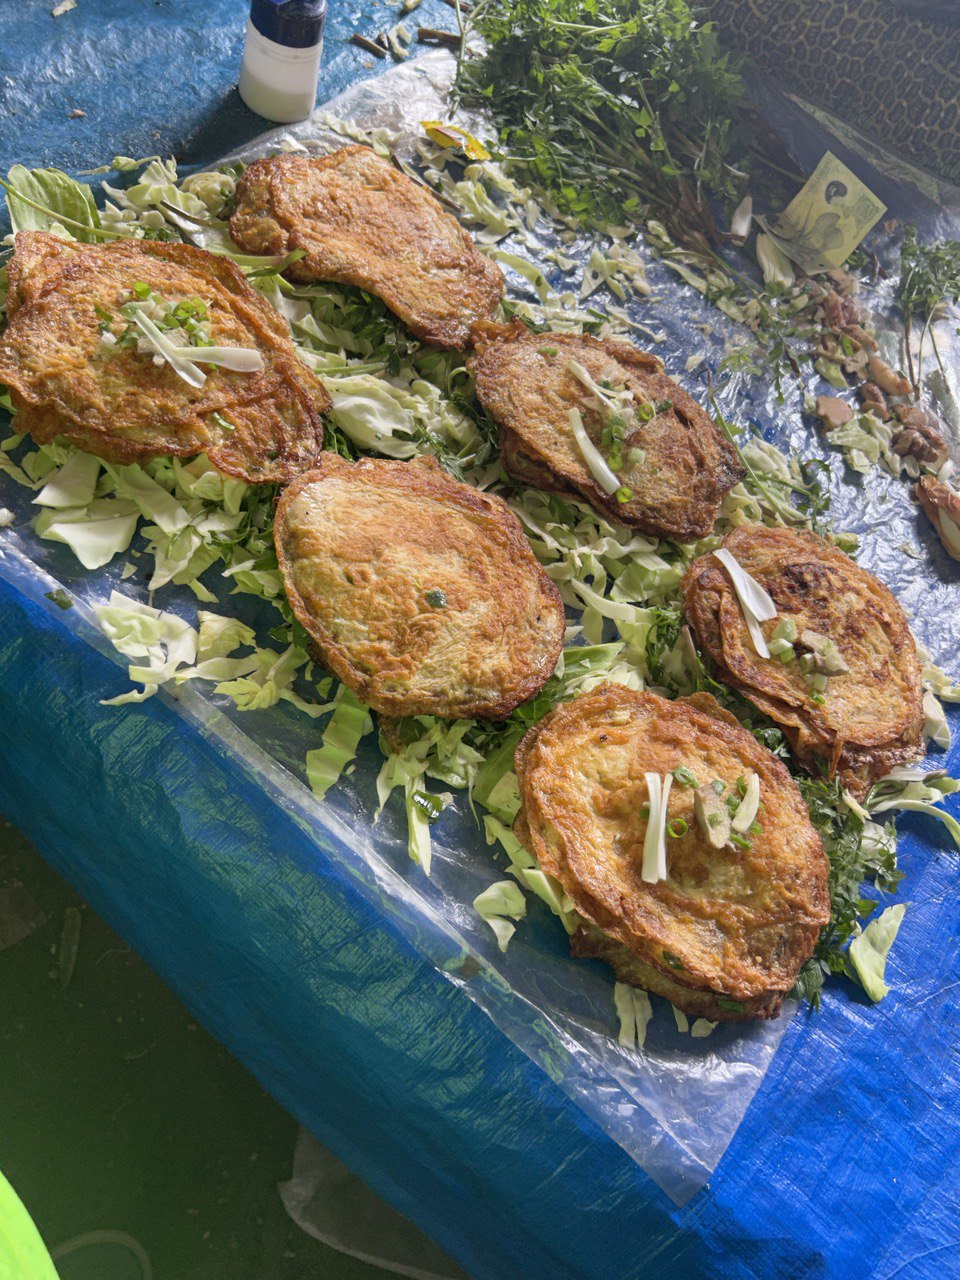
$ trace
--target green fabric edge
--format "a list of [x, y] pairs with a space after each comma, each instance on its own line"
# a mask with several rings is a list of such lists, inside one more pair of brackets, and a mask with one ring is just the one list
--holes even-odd
[[0, 1280], [58, 1280], [57, 1273], [35, 1225], [11, 1186], [0, 1172]]

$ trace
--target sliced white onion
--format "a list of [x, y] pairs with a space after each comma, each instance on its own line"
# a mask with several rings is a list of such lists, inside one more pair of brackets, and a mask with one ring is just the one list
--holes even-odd
[[[207, 376], [191, 360], [179, 354], [180, 349], [176, 348], [156, 325], [138, 308], [131, 308], [129, 314], [132, 321], [150, 342], [157, 354], [164, 358], [178, 375], [193, 388], [198, 389], [204, 385]], [[190, 348], [191, 354], [194, 349]]]
[[777, 609], [772, 599], [763, 587], [742, 568], [732, 553], [725, 548], [720, 548], [713, 553], [728, 571], [756, 651], [761, 658], [770, 659], [770, 653], [759, 623], [774, 619], [777, 615]]
[[223, 347], [219, 346], [199, 347], [174, 347], [177, 356], [188, 361], [199, 359], [202, 363], [222, 367], [231, 371], [246, 373], [261, 372], [264, 367], [264, 362], [259, 350], [237, 347]]
[[621, 482], [610, 468], [600, 452], [589, 438], [578, 409], [569, 409], [568, 418], [574, 437], [586, 464], [597, 483], [609, 495], [613, 495], [621, 486]]
[[672, 775], [668, 774], [663, 777], [659, 774], [645, 773], [649, 799], [649, 814], [643, 849], [643, 859], [641, 875], [644, 882], [654, 883], [667, 878], [666, 855], [666, 827], [668, 800], [672, 782]]
[[746, 791], [731, 822], [732, 831], [742, 834], [746, 833], [756, 817], [759, 808], [760, 794], [760, 778], [755, 772], [750, 772], [747, 777]]

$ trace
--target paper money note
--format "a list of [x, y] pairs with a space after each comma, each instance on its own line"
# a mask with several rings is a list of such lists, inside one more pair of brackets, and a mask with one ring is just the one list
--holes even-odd
[[781, 250], [807, 274], [813, 274], [841, 266], [864, 237], [886, 211], [886, 207], [856, 175], [828, 151], [819, 162], [815, 171], [784, 211], [778, 214], [757, 216], [757, 221], [774, 239]]

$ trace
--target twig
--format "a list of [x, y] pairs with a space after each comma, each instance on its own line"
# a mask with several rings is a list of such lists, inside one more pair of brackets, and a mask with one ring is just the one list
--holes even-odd
[[376, 43], [360, 33], [354, 33], [349, 40], [350, 43], [372, 54], [381, 59], [386, 58], [387, 54], [386, 50]]
[[418, 27], [418, 42], [436, 44], [456, 49], [461, 47], [461, 36], [457, 33], [426, 27]]
[[390, 150], [390, 160], [394, 167], [426, 191], [434, 198], [458, 215], [463, 215], [465, 211], [463, 207], [443, 192], [432, 187], [413, 170], [407, 166], [395, 152]]

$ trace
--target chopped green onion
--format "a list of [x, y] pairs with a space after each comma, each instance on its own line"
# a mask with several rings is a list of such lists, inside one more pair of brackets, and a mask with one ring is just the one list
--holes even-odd
[[772, 638], [768, 645], [769, 650], [772, 657], [779, 658], [781, 662], [789, 662], [795, 657], [795, 651], [791, 642], [784, 638]]
[[439, 608], [445, 608], [447, 604], [446, 596], [443, 590], [439, 589], [432, 589], [425, 593], [426, 602], [432, 607]]
[[685, 819], [678, 817], [671, 820], [667, 825], [666, 829], [669, 836], [675, 839], [682, 837], [688, 831], [688, 825]]
[[772, 641], [778, 641], [783, 640], [792, 645], [797, 639], [797, 626], [795, 620], [791, 618], [783, 618], [778, 623], [772, 634]]
[[699, 786], [696, 776], [685, 766], [680, 765], [672, 771], [672, 775], [675, 781], [680, 785], [689, 788], [695, 788]]

